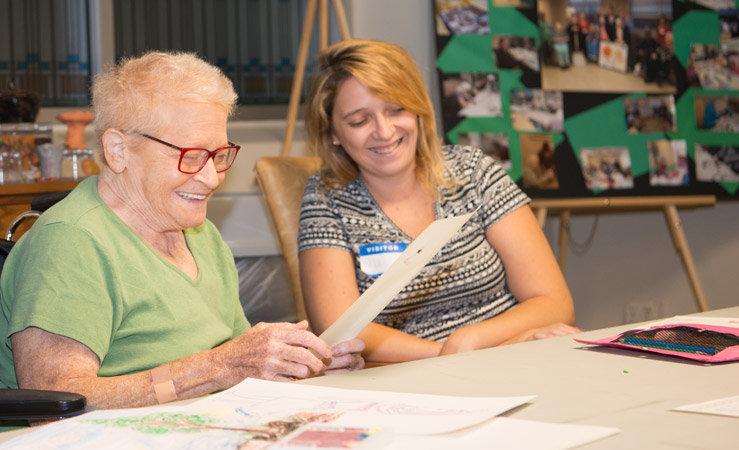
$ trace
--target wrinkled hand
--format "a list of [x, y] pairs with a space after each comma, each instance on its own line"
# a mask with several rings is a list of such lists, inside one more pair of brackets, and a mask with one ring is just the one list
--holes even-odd
[[516, 342], [522, 342], [545, 339], [553, 337], [568, 335], [583, 332], [580, 329], [563, 323], [557, 323], [543, 327], [528, 330], [517, 337]]
[[332, 348], [333, 354], [331, 358], [323, 361], [326, 366], [325, 374], [332, 374], [364, 369], [365, 363], [362, 354], [365, 348], [365, 342], [359, 337], [339, 343]]
[[248, 377], [277, 381], [287, 381], [306, 378], [325, 369], [322, 359], [330, 359], [334, 354], [326, 343], [307, 330], [308, 324], [306, 320], [296, 324], [288, 323], [259, 323], [238, 337], [217, 348], [216, 362], [223, 371], [224, 381], [228, 388]]

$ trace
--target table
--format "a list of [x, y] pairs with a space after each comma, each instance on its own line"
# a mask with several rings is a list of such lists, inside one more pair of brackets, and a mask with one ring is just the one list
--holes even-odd
[[[575, 342], [571, 335], [555, 338], [399, 364], [382, 366], [355, 372], [303, 380], [298, 383], [342, 388], [466, 396], [504, 396], [537, 395], [532, 402], [503, 414], [508, 417], [548, 422], [616, 427], [622, 430], [620, 434], [577, 448], [592, 450], [648, 449], [653, 450], [683, 449], [702, 450], [736, 449], [739, 439], [739, 418], [670, 411], [674, 407], [738, 395], [739, 362], [709, 365], [682, 359], [641, 352], [585, 345]], [[637, 326], [633, 324], [581, 333], [576, 337], [590, 340], [610, 336]], [[739, 317], [739, 306], [693, 315], [698, 316]], [[0, 444], [30, 430], [25, 429], [0, 433]]]
[[[694, 449], [736, 449], [739, 445], [739, 418], [670, 411], [674, 407], [726, 397], [739, 395], [739, 362], [709, 365], [676, 358], [641, 352], [591, 346], [575, 342], [571, 335], [555, 338], [369, 369], [357, 372], [299, 381], [308, 384], [345, 388], [454, 395], [516, 396], [521, 395], [537, 395], [531, 403], [506, 413], [508, 417], [558, 423], [606, 426], [619, 428], [622, 433], [578, 448], [589, 449]], [[635, 325], [626, 325], [582, 333], [576, 336], [586, 339], [608, 337], [629, 329]], [[739, 306], [695, 315], [739, 317]]]

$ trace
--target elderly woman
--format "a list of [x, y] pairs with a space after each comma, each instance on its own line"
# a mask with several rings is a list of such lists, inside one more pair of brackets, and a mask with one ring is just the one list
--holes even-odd
[[346, 310], [426, 227], [439, 218], [478, 211], [361, 334], [367, 345], [365, 356], [370, 361], [393, 362], [424, 358], [576, 332], [572, 298], [550, 248], [528, 205], [529, 199], [494, 160], [473, 147], [441, 146], [436, 133], [433, 107], [419, 71], [404, 49], [385, 42], [357, 40], [338, 43], [321, 53], [306, 112], [306, 125], [310, 145], [322, 157], [322, 172], [308, 181], [302, 207], [299, 234], [300, 269], [306, 307], [314, 331], [323, 331]]
[[0, 330], [4, 344], [0, 348], [0, 380], [4, 386], [71, 391], [85, 394], [89, 404], [101, 408], [136, 407], [199, 396], [227, 388], [249, 377], [281, 381], [308, 377], [318, 373], [362, 368], [363, 342], [356, 338], [331, 348], [307, 329], [307, 323], [249, 324], [240, 305], [237, 273], [231, 252], [212, 223], [206, 220], [206, 204], [237, 157], [239, 146], [227, 141], [227, 122], [237, 98], [231, 83], [218, 69], [191, 55], [152, 52], [110, 68], [95, 79], [92, 96], [96, 130], [101, 140], [105, 164], [99, 176], [87, 178], [62, 201], [46, 212], [18, 242], [7, 260], [0, 284], [2, 307]]

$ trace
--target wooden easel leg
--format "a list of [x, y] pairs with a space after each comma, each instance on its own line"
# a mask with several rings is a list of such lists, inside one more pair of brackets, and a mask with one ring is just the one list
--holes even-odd
[[[289, 103], [285, 135], [282, 150], [282, 156], [287, 157], [290, 153], [297, 117], [301, 95], [300, 96], [306, 65], [308, 51], [318, 0], [309, 0], [303, 25], [295, 71]], [[328, 0], [320, 0], [319, 23], [319, 48], [322, 50], [328, 47], [329, 35], [328, 4]], [[333, 0], [342, 40], [351, 39], [347, 20], [341, 0]]]
[[676, 250], [680, 255], [694, 295], [697, 304], [700, 311], [706, 311], [709, 309], [694, 263], [678, 214], [677, 209], [675, 205], [665, 205], [664, 210], [665, 216], [671, 233]]
[[290, 98], [288, 112], [285, 135], [282, 151], [282, 156], [289, 156], [295, 128], [299, 105], [301, 96], [300, 93], [302, 86], [305, 70], [311, 34], [316, 11], [317, 0], [309, 0], [302, 31], [295, 71]]
[[540, 207], [536, 209], [535, 214], [538, 223], [541, 229], [542, 228], [543, 229], [545, 225], [546, 221], [547, 213], [547, 208], [545, 207]]
[[348, 23], [346, 17], [344, 8], [342, 0], [333, 0], [333, 2], [339, 26], [342, 41], [351, 39]]
[[567, 252], [568, 241], [570, 226], [570, 208], [563, 208], [560, 213], [559, 243], [559, 265], [563, 274], [565, 273]]
[[319, 49], [322, 50], [327, 49], [329, 40], [328, 9], [328, 0], [320, 0], [319, 15]]

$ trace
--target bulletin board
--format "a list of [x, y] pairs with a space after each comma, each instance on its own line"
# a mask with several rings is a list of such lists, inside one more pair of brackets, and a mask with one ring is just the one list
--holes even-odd
[[[739, 198], [739, 0], [668, 0], [658, 15], [633, 5], [637, 0], [574, 1], [564, 0], [434, 0], [434, 18], [444, 141], [477, 146], [495, 158], [530, 196], [540, 198], [713, 195], [720, 199]], [[578, 21], [583, 12], [585, 22]]]

